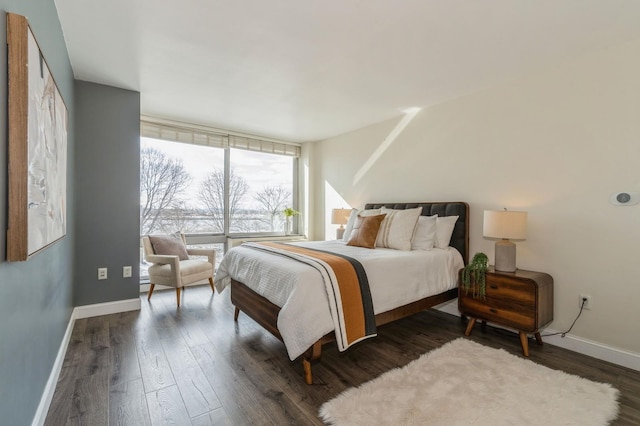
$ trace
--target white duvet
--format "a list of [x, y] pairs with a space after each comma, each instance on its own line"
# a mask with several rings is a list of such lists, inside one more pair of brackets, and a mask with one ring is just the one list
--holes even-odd
[[[215, 286], [220, 293], [229, 285], [232, 278], [243, 283], [262, 296], [281, 308], [277, 324], [291, 360], [301, 355], [316, 341], [335, 328], [329, 308], [325, 287], [319, 272], [312, 267], [295, 260], [249, 248], [241, 245], [230, 250], [224, 257], [215, 275]], [[381, 248], [371, 249], [348, 246], [342, 241], [322, 241], [291, 243], [296, 245], [340, 253], [357, 259], [365, 267], [370, 287], [375, 313], [378, 314], [426, 297], [441, 293], [457, 286], [457, 271], [464, 266], [460, 253], [455, 248], [405, 251]]]

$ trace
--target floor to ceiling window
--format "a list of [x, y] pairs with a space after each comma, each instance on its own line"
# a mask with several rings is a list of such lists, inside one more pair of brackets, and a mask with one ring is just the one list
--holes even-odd
[[[181, 232], [186, 233], [189, 246], [214, 248], [218, 253], [217, 262], [222, 258], [228, 237], [282, 235], [284, 231], [284, 208], [291, 207], [297, 210], [297, 161], [300, 151], [300, 146], [251, 137], [226, 134], [217, 130], [158, 120], [143, 118], [141, 122], [141, 138], [140, 227], [142, 235]], [[145, 279], [147, 266], [141, 257], [141, 278]], [[298, 231], [296, 222], [293, 231]]]
[[223, 233], [224, 204], [224, 149], [202, 146], [141, 137], [141, 231], [142, 235], [182, 231], [186, 233]]
[[295, 162], [293, 157], [235, 149], [230, 149], [230, 233], [250, 233], [254, 232], [265, 233], [283, 232], [285, 223], [283, 211], [287, 207], [294, 207], [292, 170]]

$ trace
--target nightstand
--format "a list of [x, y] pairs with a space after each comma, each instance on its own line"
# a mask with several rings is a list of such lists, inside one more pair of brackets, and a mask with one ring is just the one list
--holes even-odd
[[539, 330], [553, 320], [553, 279], [549, 274], [519, 269], [512, 273], [495, 271], [491, 266], [486, 275], [486, 298], [473, 298], [470, 291], [467, 295], [461, 284], [461, 280], [459, 275], [458, 303], [459, 311], [470, 319], [464, 335], [469, 336], [477, 320], [493, 323], [518, 330], [524, 356], [529, 356], [527, 333], [535, 335], [536, 340], [539, 345], [543, 343]]

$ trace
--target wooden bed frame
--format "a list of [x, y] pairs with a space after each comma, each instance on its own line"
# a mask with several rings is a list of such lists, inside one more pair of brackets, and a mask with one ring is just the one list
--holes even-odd
[[[441, 216], [459, 216], [455, 226], [450, 245], [458, 250], [462, 255], [465, 265], [468, 261], [469, 239], [469, 207], [467, 203], [461, 202], [430, 202], [425, 203], [392, 203], [370, 204], [365, 205], [365, 209], [373, 209], [383, 207], [398, 209], [405, 209], [423, 206], [422, 216], [430, 216], [437, 214]], [[277, 320], [280, 308], [242, 283], [231, 279], [231, 300], [235, 307], [234, 320], [237, 321], [240, 311], [246, 314], [281, 341], [283, 340], [277, 327]], [[376, 325], [380, 326], [416, 313], [455, 298], [458, 294], [458, 289], [454, 288], [439, 294], [416, 301], [376, 315]], [[332, 331], [314, 343], [301, 357], [303, 365], [305, 382], [310, 385], [313, 381], [311, 362], [320, 359], [322, 345], [336, 340]]]

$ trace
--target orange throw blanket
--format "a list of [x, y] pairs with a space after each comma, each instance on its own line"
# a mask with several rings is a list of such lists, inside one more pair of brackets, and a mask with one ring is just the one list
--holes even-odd
[[247, 246], [287, 257], [307, 264], [313, 267], [321, 273], [325, 286], [335, 327], [335, 332], [339, 350], [344, 351], [350, 346], [366, 338], [376, 336], [375, 316], [367, 277], [363, 265], [355, 259], [344, 255], [287, 244], [272, 242], [261, 242], [259, 243], [243, 243]]

